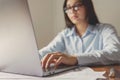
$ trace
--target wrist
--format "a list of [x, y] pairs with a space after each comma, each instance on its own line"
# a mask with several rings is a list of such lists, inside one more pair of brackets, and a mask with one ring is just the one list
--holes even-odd
[[75, 56], [71, 56], [71, 64], [73, 65], [77, 65], [78, 63], [77, 57]]

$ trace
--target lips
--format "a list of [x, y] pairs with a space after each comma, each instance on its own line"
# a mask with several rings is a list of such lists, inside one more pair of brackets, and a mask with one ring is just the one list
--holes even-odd
[[77, 19], [79, 17], [77, 16], [72, 16], [72, 19]]

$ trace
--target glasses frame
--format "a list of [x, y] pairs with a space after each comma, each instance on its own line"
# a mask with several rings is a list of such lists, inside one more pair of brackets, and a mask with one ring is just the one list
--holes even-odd
[[72, 6], [68, 7], [66, 7], [64, 8], [64, 12], [68, 14], [71, 13], [71, 10], [76, 11], [78, 11], [80, 8], [81, 7], [84, 5], [81, 3], [77, 3]]

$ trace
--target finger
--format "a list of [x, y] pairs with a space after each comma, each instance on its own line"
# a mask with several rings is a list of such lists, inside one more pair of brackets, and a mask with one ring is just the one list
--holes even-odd
[[50, 62], [54, 64], [55, 64], [57, 60], [58, 59], [54, 59]]
[[51, 63], [58, 57], [56, 54], [52, 54], [49, 58], [46, 63], [45, 69], [48, 69], [49, 68]]
[[56, 63], [57, 59], [53, 59], [52, 63]]
[[52, 54], [48, 59], [45, 66], [45, 69], [48, 69], [50, 65], [54, 60], [54, 54]]
[[45, 69], [45, 67], [46, 63], [49, 58], [51, 54], [47, 54], [44, 58], [43, 56], [42, 63], [42, 68]]
[[[45, 58], [41, 60], [41, 64], [45, 63], [45, 65], [49, 56], [48, 56], [46, 57]], [[56, 59], [55, 59], [51, 62], [54, 63], [58, 60]], [[44, 63], [44, 61], [45, 61], [45, 62]]]
[[56, 69], [57, 69], [59, 65], [63, 62], [63, 57], [62, 56], [56, 61], [55, 68]]

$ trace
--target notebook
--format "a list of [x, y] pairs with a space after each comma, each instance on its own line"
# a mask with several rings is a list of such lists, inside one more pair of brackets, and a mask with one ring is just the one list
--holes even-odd
[[41, 58], [39, 55], [39, 54], [38, 50], [34, 33], [34, 29], [33, 26], [29, 9], [27, 0], [0, 0], [0, 71], [4, 72], [20, 74], [34, 76], [45, 76], [53, 74], [67, 70], [72, 69], [77, 67], [78, 66], [73, 66], [56, 70], [46, 71], [48, 72], [43, 71], [42, 67], [40, 62]]

